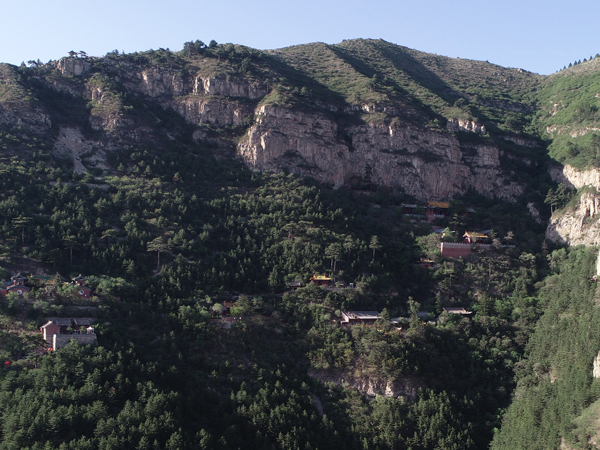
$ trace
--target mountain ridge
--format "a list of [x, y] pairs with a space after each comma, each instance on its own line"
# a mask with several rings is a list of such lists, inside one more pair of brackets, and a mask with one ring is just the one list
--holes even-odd
[[[150, 136], [161, 131], [139, 112], [150, 108], [149, 102], [179, 113], [193, 129], [184, 139], [203, 140], [228, 152], [235, 151], [243, 160], [248, 153], [243, 142], [271, 142], [260, 137], [287, 128], [291, 136], [267, 149], [255, 145], [250, 153], [262, 152], [262, 158], [245, 159], [255, 169], [296, 172], [339, 186], [355, 183], [369, 173], [374, 183], [406, 190], [421, 199], [448, 199], [473, 189], [492, 195], [515, 199], [524, 192], [523, 174], [502, 163], [505, 157], [525, 161], [520, 167], [543, 164], [533, 146], [517, 147], [517, 153], [506, 142], [523, 142], [521, 124], [534, 111], [528, 90], [540, 80], [535, 75], [482, 62], [453, 59], [419, 52], [382, 41], [354, 40], [332, 45], [316, 43], [263, 52], [231, 44], [203, 46], [191, 43], [178, 53], [162, 50], [128, 55], [110, 54], [103, 58], [69, 57], [50, 64], [26, 68], [13, 68], [12, 81], [19, 86], [19, 77], [34, 86], [34, 99], [47, 113], [50, 108], [40, 97], [52, 90], [65, 100], [78, 102], [81, 117], [64, 120], [54, 114], [50, 136], [58, 133], [57, 122], [63, 121], [65, 126], [89, 128], [104, 139], [106, 149], [113, 151], [122, 143], [139, 145], [142, 141], [124, 131]], [[452, 149], [454, 156], [432, 148], [426, 140], [377, 138], [359, 153], [354, 151], [363, 136], [375, 136], [387, 127], [386, 135], [426, 135]], [[257, 130], [256, 119], [283, 108], [299, 115], [295, 127], [272, 116], [270, 129]], [[447, 187], [429, 189], [445, 164], [452, 168]], [[306, 121], [332, 130], [324, 144], [317, 141], [318, 129], [301, 128]], [[330, 143], [334, 143], [345, 157], [320, 162], [318, 155], [326, 154]], [[18, 92], [12, 96], [0, 95], [0, 105], [11, 104]], [[481, 164], [478, 154], [490, 154], [499, 155]], [[285, 157], [295, 152], [299, 155], [298, 161]], [[536, 137], [525, 133], [524, 140], [535, 141]], [[482, 181], [470, 182], [481, 173]], [[415, 188], [415, 180], [421, 180], [421, 187]], [[271, 103], [277, 108], [264, 108]], [[505, 93], [502, 86], [511, 86]]]

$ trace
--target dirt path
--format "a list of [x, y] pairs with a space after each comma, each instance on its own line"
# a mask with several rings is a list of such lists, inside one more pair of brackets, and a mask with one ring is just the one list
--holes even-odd
[[311, 393], [310, 392], [311, 397], [315, 403], [315, 405], [320, 416], [323, 416], [324, 414], [324, 409], [322, 403], [318, 397], [315, 394]]

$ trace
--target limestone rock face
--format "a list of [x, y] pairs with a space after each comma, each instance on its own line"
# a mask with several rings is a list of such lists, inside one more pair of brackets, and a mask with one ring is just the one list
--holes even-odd
[[[211, 76], [198, 59], [198, 73], [193, 73], [155, 65], [143, 67], [134, 62], [121, 62], [115, 69], [114, 79], [133, 96], [152, 101], [177, 112], [190, 124], [197, 126], [192, 137], [216, 145], [223, 156], [235, 147], [238, 156], [249, 166], [257, 170], [278, 172], [286, 170], [311, 177], [334, 186], [376, 184], [402, 190], [421, 200], [447, 200], [472, 189], [486, 196], [513, 200], [524, 192], [524, 185], [510, 181], [512, 173], [503, 173], [500, 163], [502, 152], [494, 143], [461, 143], [453, 131], [465, 131], [486, 134], [486, 127], [469, 120], [453, 119], [448, 122], [448, 130], [426, 128], [427, 116], [400, 102], [389, 101], [360, 104], [326, 104], [324, 100], [315, 107], [298, 108], [271, 104], [262, 100], [269, 92], [267, 86], [257, 79], [236, 74]], [[103, 132], [104, 148], [108, 151], [113, 149], [111, 142], [124, 141], [158, 141], [157, 123], [145, 116], [133, 114], [110, 84], [91, 79], [87, 84], [73, 83], [65, 78], [57, 77], [48, 84], [54, 89], [67, 91], [95, 100], [88, 120], [92, 129]], [[17, 125], [29, 120], [50, 131], [49, 116], [32, 109], [30, 114], [12, 114], [0, 105], [0, 122], [13, 121]], [[62, 75], [84, 75], [94, 60], [64, 58], [55, 64]], [[357, 120], [349, 122], [339, 119], [340, 114], [350, 114]], [[222, 127], [238, 127], [235, 132], [219, 133]], [[238, 132], [248, 130], [240, 140]]]
[[546, 237], [552, 240], [566, 243], [570, 245], [600, 245], [600, 202], [600, 193], [596, 192], [584, 192], [581, 196], [579, 203], [577, 207], [563, 212], [553, 214], [548, 225], [546, 232]]
[[600, 351], [594, 360], [593, 365], [593, 377], [596, 378], [600, 378]]
[[542, 221], [539, 210], [535, 207], [534, 203], [530, 202], [527, 205], [530, 214], [534, 219], [537, 223], [542, 224]]
[[253, 109], [249, 106], [237, 101], [232, 100], [226, 101], [218, 98], [212, 99], [208, 99], [204, 97], [195, 97], [191, 96], [177, 100], [172, 105], [173, 109], [183, 116], [187, 122], [197, 125], [200, 124], [225, 125], [240, 125], [242, 122], [253, 114]]
[[593, 187], [597, 191], [589, 191], [583, 193], [577, 206], [566, 211], [555, 212], [551, 218], [546, 231], [546, 238], [572, 245], [600, 245], [600, 192], [600, 169], [580, 170], [568, 165], [562, 167], [553, 167], [548, 170], [554, 181], [579, 189], [585, 186]]
[[331, 382], [343, 387], [357, 390], [363, 393], [368, 397], [374, 397], [381, 396], [397, 398], [401, 397], [406, 401], [415, 401], [419, 390], [425, 387], [424, 383], [415, 378], [401, 378], [394, 380], [386, 380], [368, 376], [360, 377], [355, 377], [344, 372], [328, 370], [317, 370], [312, 368], [308, 370], [308, 375], [323, 382]]
[[511, 135], [507, 136], [502, 136], [501, 138], [505, 140], [510, 141], [516, 144], [524, 147], [535, 148], [540, 147], [539, 143], [532, 139], [526, 138], [519, 136], [514, 135]]
[[458, 131], [465, 131], [472, 132], [484, 135], [487, 133], [485, 126], [474, 122], [470, 120], [458, 119], [449, 119], [446, 126], [448, 130], [455, 132]]
[[66, 76], [79, 76], [83, 74], [88, 71], [92, 67], [91, 63], [83, 59], [75, 58], [61, 58], [56, 64], [56, 69]]
[[186, 121], [194, 125], [203, 124], [208, 124], [220, 126], [229, 125], [240, 125], [244, 120], [253, 116], [254, 112], [253, 107], [243, 100], [256, 100], [267, 94], [267, 90], [265, 86], [259, 83], [251, 83], [245, 80], [237, 81], [211, 77], [187, 77], [166, 68], [154, 68], [138, 73], [134, 80], [127, 83], [128, 87], [132, 90], [140, 92], [157, 100], [166, 108], [172, 108], [184, 117]]
[[548, 170], [554, 181], [578, 188], [588, 185], [600, 190], [600, 169], [595, 169], [581, 170], [568, 165], [561, 167], [553, 167]]
[[43, 110], [34, 106], [24, 105], [17, 105], [5, 104], [0, 106], [0, 124], [5, 124], [16, 127], [21, 127], [36, 134], [48, 131], [51, 126], [50, 116]]
[[402, 189], [420, 199], [449, 199], [457, 193], [464, 193], [473, 188], [486, 195], [511, 199], [523, 193], [523, 187], [505, 179], [500, 168], [500, 151], [496, 146], [471, 144], [462, 148], [454, 134], [423, 129], [409, 124], [386, 125], [365, 123], [340, 130], [335, 122], [322, 113], [292, 110], [281, 106], [265, 105], [257, 110], [256, 121], [238, 147], [238, 153], [249, 166], [259, 170], [276, 171], [288, 170], [297, 173], [310, 176], [338, 187], [362, 178], [369, 178], [373, 183]]
[[161, 96], [167, 95], [170, 97], [184, 95], [190, 93], [192, 86], [186, 79], [177, 73], [164, 68], [152, 68], [154, 69], [145, 70], [138, 74], [137, 78], [140, 82], [136, 87], [145, 94], [155, 98]]
[[72, 158], [74, 162], [74, 170], [79, 174], [83, 173], [87, 170], [83, 163], [82, 159], [87, 156], [85, 159], [87, 164], [96, 167], [107, 169], [105, 152], [102, 148], [100, 142], [96, 141], [90, 141], [85, 139], [78, 128], [68, 127], [61, 127], [60, 131], [53, 147], [53, 153], [62, 158]]
[[217, 95], [229, 97], [239, 97], [251, 99], [258, 99], [264, 97], [268, 92], [267, 87], [259, 83], [252, 84], [247, 82], [227, 81], [226, 79], [210, 77], [205, 78], [197, 77], [195, 81], [194, 93], [198, 93], [201, 92], [207, 95]]

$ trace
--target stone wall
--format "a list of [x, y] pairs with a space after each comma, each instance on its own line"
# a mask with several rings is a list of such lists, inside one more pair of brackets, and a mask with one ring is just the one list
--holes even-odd
[[97, 335], [94, 333], [87, 334], [55, 334], [53, 337], [53, 345], [54, 351], [66, 345], [73, 339], [83, 345], [94, 344], [97, 342]]
[[[475, 246], [480, 249], [485, 250], [491, 250], [493, 246], [489, 244], [478, 244], [456, 243], [446, 243], [442, 242], [440, 250], [441, 250], [442, 257], [449, 258], [453, 258], [464, 257], [473, 254], [473, 247]], [[514, 245], [502, 245], [501, 248], [508, 247], [514, 247]]]

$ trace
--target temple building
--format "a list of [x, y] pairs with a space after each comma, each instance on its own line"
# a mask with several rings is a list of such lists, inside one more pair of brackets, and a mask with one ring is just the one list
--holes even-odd
[[92, 294], [92, 289], [86, 286], [87, 278], [83, 277], [80, 273], [80, 275], [72, 280], [72, 284], [73, 284], [78, 287], [77, 288], [76, 295], [77, 295], [82, 298], [90, 298]]
[[332, 282], [332, 278], [328, 277], [325, 275], [314, 274], [309, 281], [317, 286], [330, 286]]
[[14, 292], [20, 296], [26, 293], [30, 292], [30, 288], [24, 285], [24, 283], [28, 278], [19, 273], [12, 277], [10, 283], [1, 287], [0, 288], [0, 296], [5, 296], [12, 292]]

